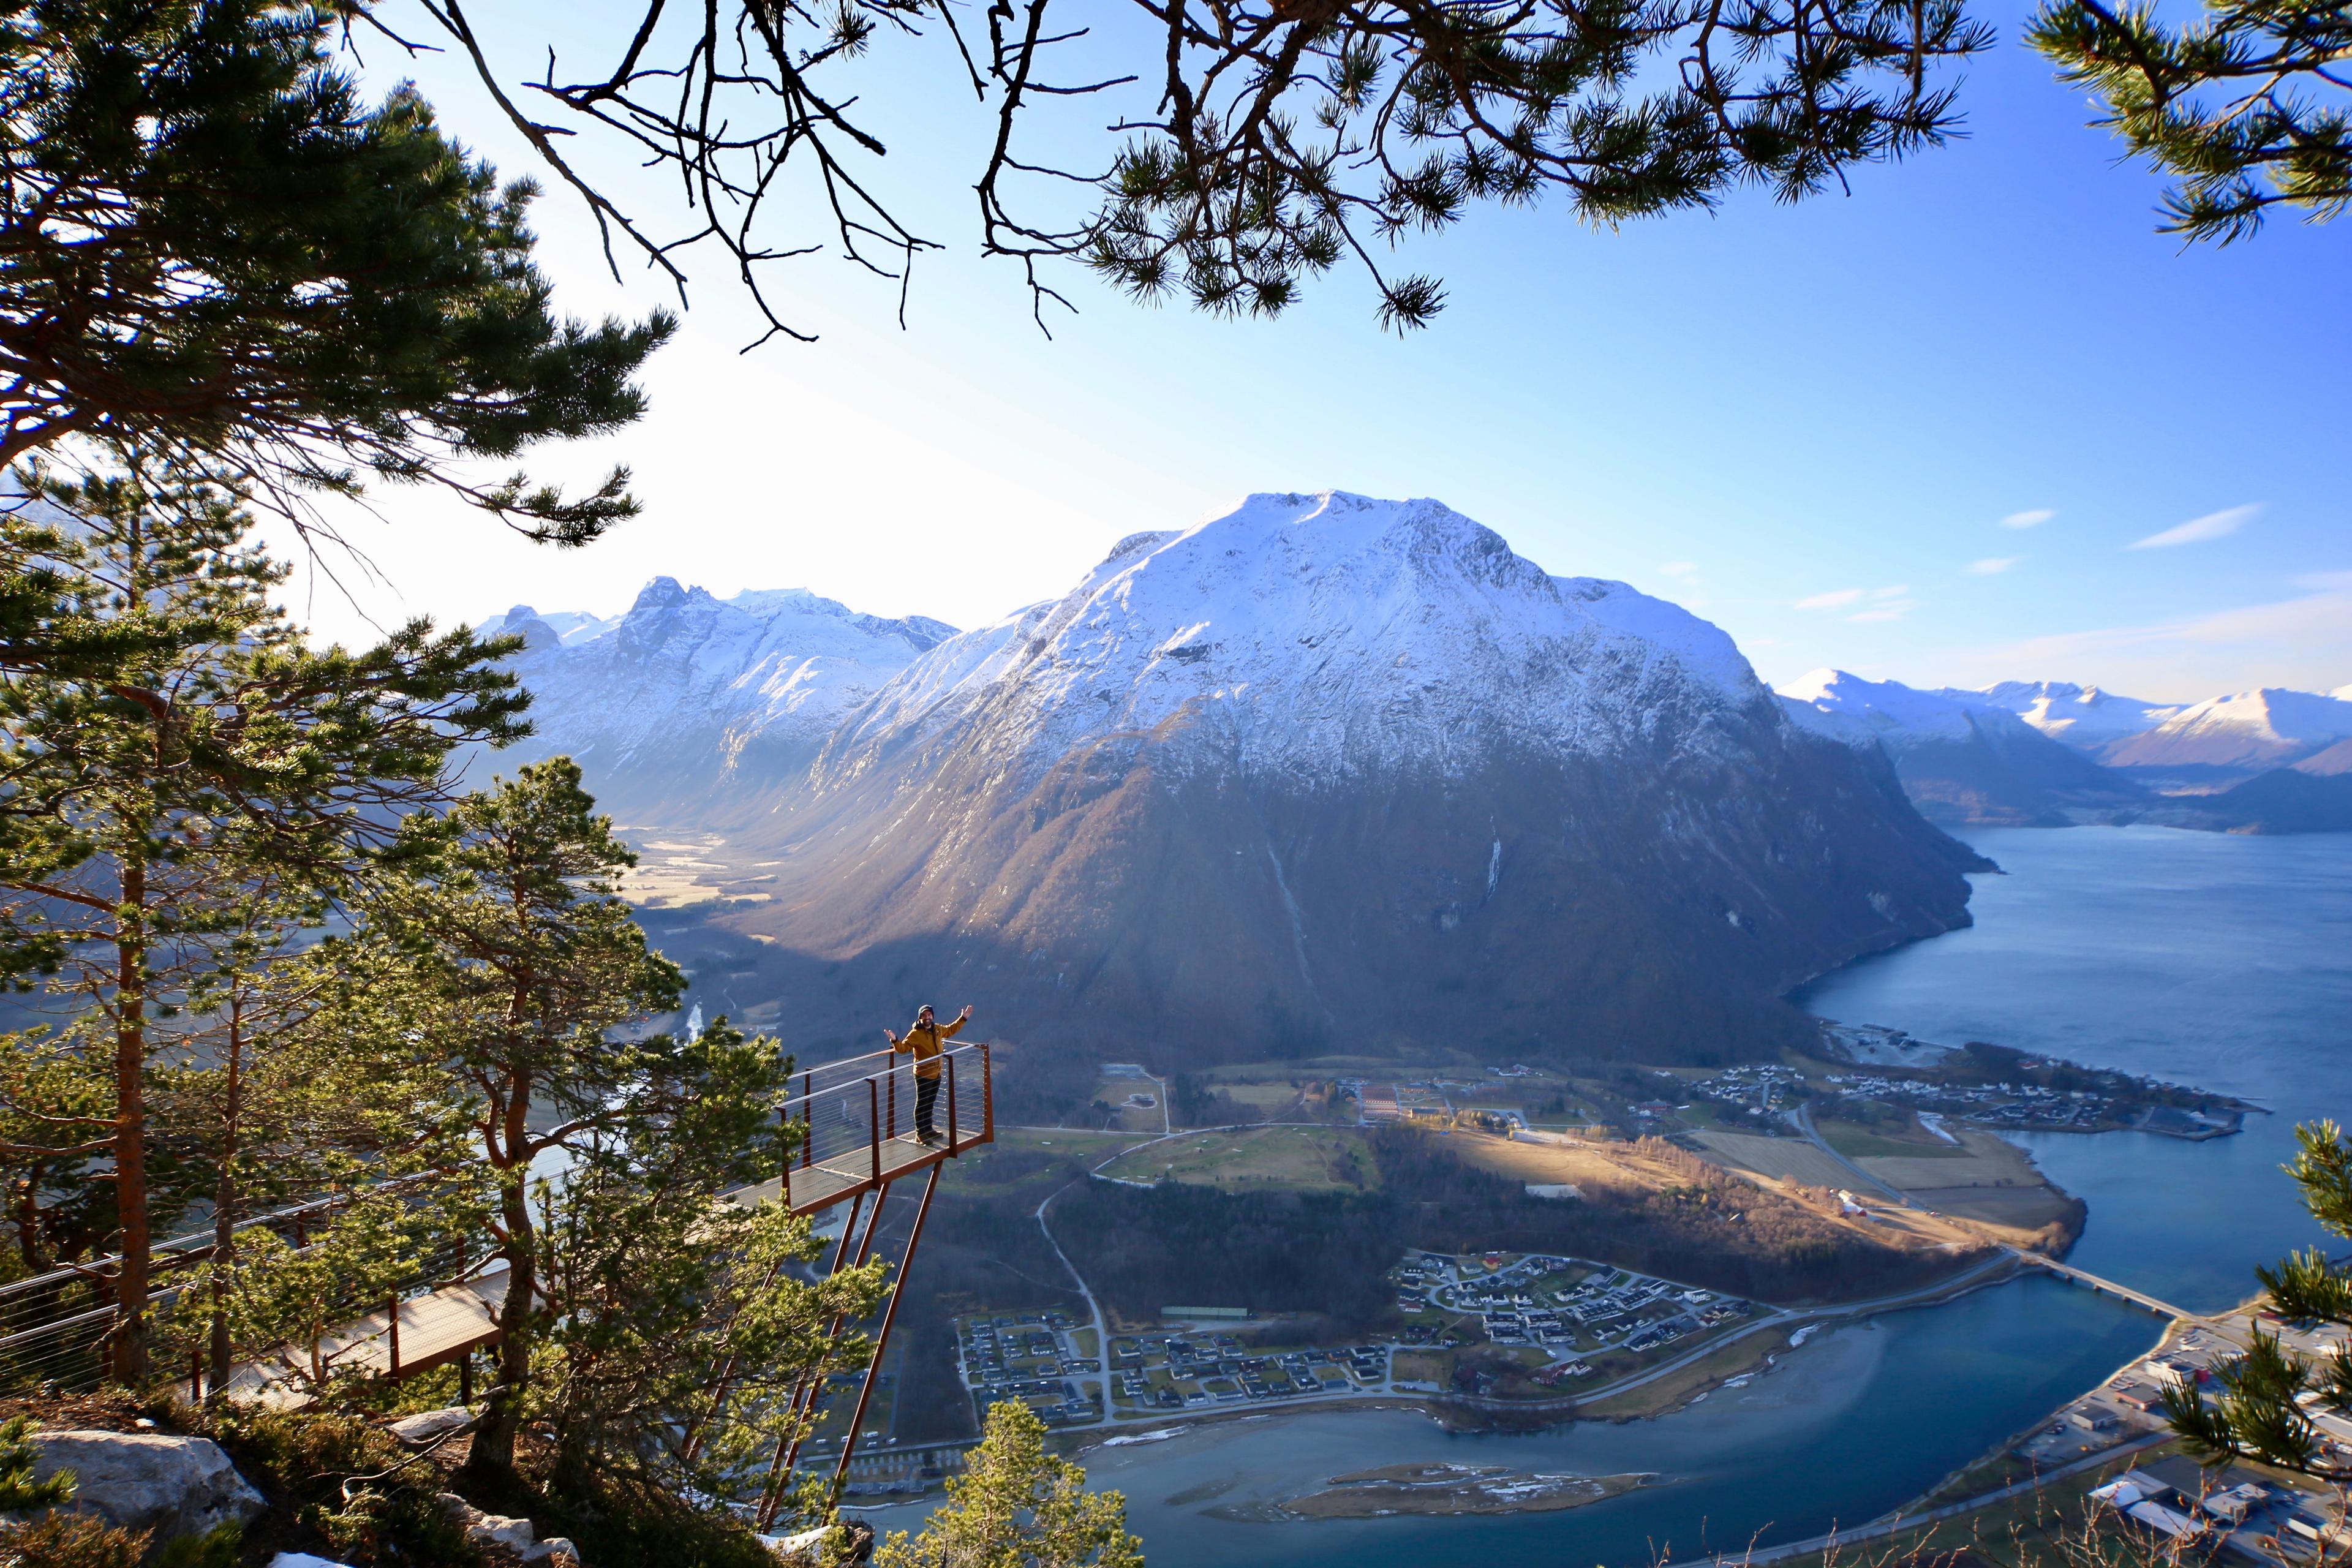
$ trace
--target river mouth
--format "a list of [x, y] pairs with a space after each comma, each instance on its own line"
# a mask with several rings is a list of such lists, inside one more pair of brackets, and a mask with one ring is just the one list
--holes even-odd
[[[2156, 1345], [2161, 1327], [2151, 1315], [2037, 1276], [2000, 1284], [1946, 1305], [1821, 1328], [1764, 1373], [1664, 1417], [1619, 1425], [1586, 1422], [1529, 1434], [1450, 1434], [1420, 1411], [1318, 1411], [1193, 1426], [1153, 1444], [1087, 1450], [1089, 1484], [1120, 1490], [1150, 1562], [1181, 1568], [1268, 1568], [1295, 1563], [1439, 1568], [1491, 1563], [1496, 1548], [1557, 1560], [1634, 1567], [1662, 1556], [1802, 1537], [1874, 1518], [2042, 1419], [2048, 1411]], [[1487, 1468], [1525, 1475], [1652, 1476], [1647, 1484], [1563, 1511], [1297, 1518], [1290, 1501], [1329, 1489], [1332, 1478], [1416, 1465]], [[864, 1512], [883, 1530], [919, 1528], [925, 1506]]]

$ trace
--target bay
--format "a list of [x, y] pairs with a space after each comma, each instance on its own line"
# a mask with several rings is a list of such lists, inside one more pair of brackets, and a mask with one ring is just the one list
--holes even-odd
[[2253, 1290], [2252, 1267], [2325, 1238], [2305, 1217], [2282, 1164], [2293, 1156], [2295, 1123], [2327, 1117], [2352, 1123], [2352, 834], [2254, 837], [2142, 827], [1979, 830], [1968, 837], [2006, 873], [1975, 877], [1971, 927], [1852, 965], [1808, 987], [1797, 999], [1822, 1016], [1902, 1027], [1923, 1039], [1956, 1044], [1977, 1039], [2227, 1092], [2267, 1106], [2236, 1136], [2197, 1143], [2140, 1133], [2016, 1135], [2048, 1176], [2089, 1204], [2088, 1223], [2072, 1261], [2193, 1310], [2218, 1310]]

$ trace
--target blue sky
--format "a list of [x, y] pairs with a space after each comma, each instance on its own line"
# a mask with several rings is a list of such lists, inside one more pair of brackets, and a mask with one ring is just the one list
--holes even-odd
[[[1065, 589], [1120, 535], [1196, 521], [1248, 490], [1329, 489], [1445, 500], [1556, 574], [1612, 575], [1685, 604], [1730, 630], [1769, 681], [1827, 664], [1924, 685], [2063, 678], [2171, 700], [2270, 683], [2323, 689], [2352, 682], [2352, 218], [2321, 228], [2284, 216], [2250, 244], [2188, 250], [2153, 230], [2159, 184], [2087, 123], [2091, 110], [2017, 42], [2022, 10], [1997, 6], [2001, 45], [1966, 73], [1969, 138], [1793, 207], [1742, 194], [1719, 210], [1593, 231], [1560, 207], [1481, 213], [1403, 258], [1445, 278], [1451, 303], [1431, 329], [1402, 340], [1377, 329], [1369, 286], [1337, 271], [1280, 321], [1232, 322], [1122, 301], [1074, 271], [1055, 279], [1082, 308], [1039, 335], [1016, 268], [979, 258], [971, 195], [982, 130], [942, 50], [885, 44], [892, 152], [877, 176], [949, 250], [924, 258], [899, 331], [896, 291], [826, 255], [779, 272], [779, 297], [821, 340], [739, 353], [752, 322], [715, 267], [699, 280], [679, 339], [649, 370], [654, 414], [624, 436], [536, 461], [548, 473], [633, 466], [647, 513], [587, 551], [560, 554], [509, 540], [456, 507], [410, 493], [345, 526], [375, 569], [351, 595], [305, 580], [296, 607], [338, 636], [410, 613], [471, 621], [516, 603], [613, 612], [658, 573], [717, 590], [805, 585], [864, 609], [975, 624]], [[637, 270], [615, 288], [575, 202], [551, 192], [537, 208], [549, 267], [572, 312], [644, 311], [666, 294]], [[414, 73], [457, 133], [513, 171], [526, 161], [446, 63], [393, 61], [373, 47], [380, 85]], [[613, 161], [598, 169], [652, 211], [668, 191]], [[538, 44], [517, 34], [506, 58], [530, 69]]]

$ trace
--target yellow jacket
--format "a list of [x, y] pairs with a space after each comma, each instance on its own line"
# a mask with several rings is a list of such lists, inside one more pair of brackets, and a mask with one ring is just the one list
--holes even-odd
[[940, 1057], [944, 1041], [953, 1038], [963, 1026], [963, 1019], [944, 1025], [915, 1023], [893, 1047], [895, 1053], [910, 1053], [915, 1057], [914, 1077], [926, 1079], [937, 1079], [941, 1076]]

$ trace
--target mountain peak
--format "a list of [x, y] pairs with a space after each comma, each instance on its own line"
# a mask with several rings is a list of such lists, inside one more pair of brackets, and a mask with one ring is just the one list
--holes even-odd
[[686, 602], [690, 595], [676, 578], [666, 575], [657, 575], [649, 581], [641, 590], [632, 605], [632, 612], [674, 607]]
[[941, 644], [890, 684], [832, 749], [848, 755], [896, 731], [929, 731], [983, 705], [992, 710], [984, 742], [1037, 767], [1088, 736], [1148, 735], [1220, 766], [1331, 780], [1369, 770], [1454, 771], [1500, 741], [1549, 752], [1601, 752], [1638, 743], [1665, 708], [1726, 721], [1737, 711], [1769, 714], [1763, 689], [1727, 636], [1685, 611], [1603, 579], [1556, 578], [1514, 552], [1499, 534], [1433, 500], [1389, 500], [1337, 491], [1252, 494], [1232, 511], [1177, 531], [1130, 534], [1064, 596]]

